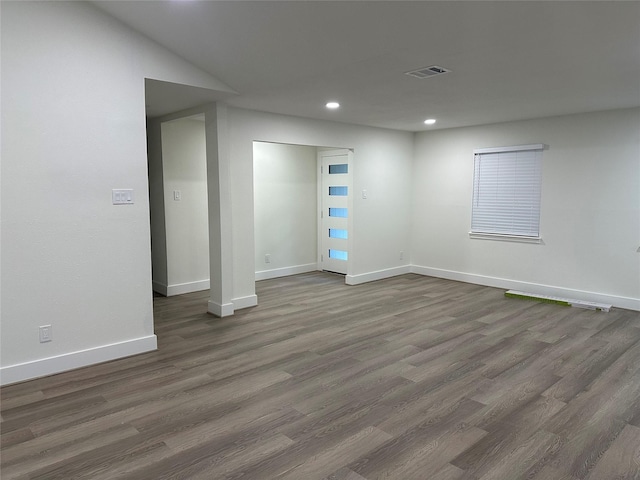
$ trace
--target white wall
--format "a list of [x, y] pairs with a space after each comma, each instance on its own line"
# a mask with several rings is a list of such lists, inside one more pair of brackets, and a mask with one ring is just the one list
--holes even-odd
[[152, 280], [153, 290], [166, 296], [168, 283], [167, 270], [167, 253], [164, 196], [164, 186], [162, 156], [162, 121], [150, 118], [147, 122], [147, 142], [150, 220], [152, 268]]
[[[209, 246], [205, 127], [204, 121], [184, 118], [162, 123], [162, 161], [163, 169], [167, 275], [166, 294], [171, 295], [201, 290], [209, 288]], [[181, 200], [175, 201], [174, 191], [180, 191]]]
[[[318, 215], [317, 196], [317, 148], [309, 146], [253, 142], [255, 253], [256, 279], [274, 278], [280, 276], [314, 270], [317, 268], [317, 219]], [[270, 255], [270, 263], [266, 263], [265, 258], [266, 254]]]
[[[640, 108], [438, 131], [417, 134], [414, 168], [413, 201], [412, 263], [417, 272], [497, 286], [525, 288], [530, 291], [601, 301], [628, 308], [640, 309], [640, 254], [636, 251], [640, 245]], [[543, 177], [540, 227], [543, 245], [469, 239], [474, 148], [526, 144], [543, 143], [550, 147], [543, 154]]]
[[[1, 300], [2, 332], [1, 347], [2, 383], [7, 383], [156, 348], [152, 312], [149, 213], [145, 132], [144, 77], [214, 89], [229, 90], [219, 81], [84, 2], [1, 2], [2, 161], [1, 184], [2, 205], [2, 285]], [[135, 192], [135, 205], [111, 206], [112, 188], [132, 188]], [[53, 327], [53, 342], [39, 344], [38, 326], [47, 324]]]
[[[353, 178], [354, 188], [353, 248], [350, 254], [350, 271], [346, 281], [353, 283], [408, 271], [410, 216], [411, 165], [413, 152], [413, 133], [356, 126], [229, 108], [229, 149], [231, 173], [231, 196], [234, 274], [233, 279], [234, 298], [249, 296], [255, 293], [254, 215], [253, 178], [253, 141], [352, 148], [354, 152]], [[362, 199], [359, 193], [363, 189], [368, 190], [368, 199]], [[404, 260], [400, 260], [399, 251], [405, 251]]]

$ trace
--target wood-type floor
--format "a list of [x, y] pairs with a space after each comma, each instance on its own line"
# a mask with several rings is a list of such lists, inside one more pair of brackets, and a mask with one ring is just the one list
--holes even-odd
[[640, 313], [616, 308], [607, 313], [506, 298], [502, 290], [410, 274], [358, 286], [346, 286], [341, 276], [318, 272], [257, 283], [260, 306], [238, 312], [222, 320], [206, 314], [207, 292], [153, 300], [159, 351], [1, 388], [1, 479], [170, 479], [419, 480], [496, 479], [575, 480], [640, 479]]

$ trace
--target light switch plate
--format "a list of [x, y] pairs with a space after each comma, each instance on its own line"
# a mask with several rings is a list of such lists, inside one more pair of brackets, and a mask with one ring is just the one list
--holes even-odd
[[113, 205], [125, 205], [134, 203], [134, 194], [133, 189], [112, 189], [112, 201]]

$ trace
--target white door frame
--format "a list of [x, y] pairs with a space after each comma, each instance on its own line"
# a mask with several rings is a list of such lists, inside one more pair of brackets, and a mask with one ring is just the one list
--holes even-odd
[[353, 248], [353, 225], [354, 221], [353, 208], [354, 204], [353, 185], [353, 149], [327, 149], [318, 152], [317, 161], [318, 183], [317, 193], [318, 197], [318, 219], [317, 260], [318, 270], [324, 270], [323, 263], [323, 254], [326, 258], [329, 252], [324, 252], [323, 243], [324, 233], [322, 214], [328, 214], [325, 207], [325, 197], [323, 189], [323, 175], [322, 171], [323, 159], [335, 156], [347, 156], [348, 174], [345, 178], [348, 189], [347, 208], [348, 208], [347, 227], [348, 232], [347, 245], [348, 258], [345, 277], [352, 274], [352, 268], [354, 255]]

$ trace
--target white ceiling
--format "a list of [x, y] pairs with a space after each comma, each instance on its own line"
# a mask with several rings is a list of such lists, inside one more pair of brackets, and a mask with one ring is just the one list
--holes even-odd
[[[472, 125], [601, 110], [640, 106], [640, 2], [579, 2], [545, 1], [536, 2], [430, 1], [415, 2], [395, 1], [214, 1], [174, 0], [170, 1], [95, 1], [97, 6], [218, 78], [240, 94], [225, 100], [231, 106], [357, 124], [411, 131]], [[435, 64], [451, 69], [452, 73], [421, 80], [403, 74], [407, 71]], [[171, 96], [161, 95], [151, 105], [156, 113], [170, 108], [159, 103]], [[335, 112], [323, 108], [328, 100], [337, 100], [343, 106]], [[430, 116], [439, 120], [434, 127], [425, 126], [422, 121]], [[181, 106], [175, 98], [171, 110]]]

